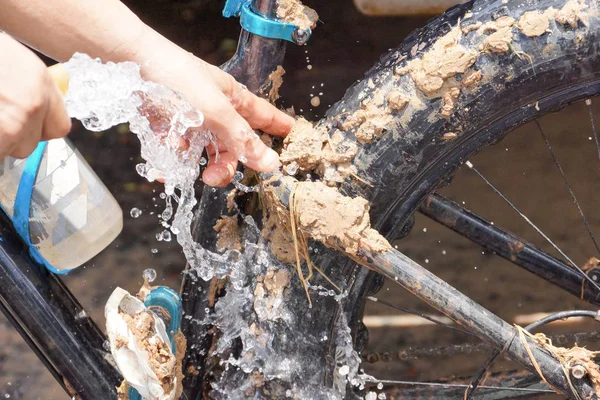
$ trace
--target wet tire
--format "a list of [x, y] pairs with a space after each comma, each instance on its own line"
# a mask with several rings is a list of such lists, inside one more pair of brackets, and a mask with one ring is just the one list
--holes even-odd
[[[358, 149], [351, 162], [356, 172], [338, 185], [341, 191], [351, 196], [362, 196], [371, 202], [371, 224], [390, 240], [399, 238], [410, 230], [412, 216], [425, 197], [448, 178], [463, 162], [482, 149], [498, 141], [512, 129], [549, 112], [558, 110], [575, 101], [595, 96], [600, 92], [600, 14], [597, 1], [559, 0], [480, 0], [454, 7], [408, 37], [403, 44], [386, 55], [328, 111], [327, 116], [317, 124], [336, 139], [336, 146], [341, 149], [354, 147]], [[297, 368], [299, 375], [309, 376], [314, 387], [333, 388], [350, 399], [358, 392], [337, 370], [348, 361], [343, 351], [346, 320], [350, 327], [355, 350], [360, 351], [368, 339], [368, 333], [361, 321], [366, 296], [376, 291], [380, 284], [378, 276], [322, 245], [312, 244], [318, 251], [312, 260], [346, 293], [339, 301], [330, 296], [313, 299], [313, 307], [308, 311], [304, 292], [299, 285], [293, 288], [292, 298], [287, 305], [297, 317], [295, 330], [282, 330], [278, 345], [302, 353], [305, 337], [321, 337], [325, 339], [306, 345], [313, 354], [303, 359], [306, 364]], [[369, 117], [350, 125], [347, 117], [375, 103], [382, 111], [382, 123], [373, 128]], [[327, 281], [317, 276], [313, 284], [327, 286]], [[391, 93], [403, 101], [391, 107]], [[201, 375], [208, 381], [210, 368], [206, 366]], [[457, 50], [449, 54], [442, 52], [448, 46]], [[449, 60], [456, 61], [455, 65], [446, 65]], [[431, 52], [441, 52], [436, 59]]]
[[[513, 129], [544, 114], [558, 110], [576, 101], [595, 96], [600, 92], [600, 12], [597, 1], [527, 0], [499, 1], [475, 1], [454, 7], [408, 37], [401, 46], [382, 57], [379, 63], [367, 72], [364, 79], [349, 89], [342, 100], [333, 106], [318, 125], [327, 129], [330, 137], [342, 132], [344, 139], [340, 146], [358, 146], [358, 152], [352, 162], [361, 181], [349, 177], [339, 187], [351, 196], [363, 196], [371, 202], [371, 219], [374, 226], [390, 240], [399, 239], [410, 230], [413, 214], [423, 200], [449, 177], [466, 160], [484, 148], [497, 142]], [[345, 261], [332, 251], [320, 252], [315, 262], [323, 267], [329, 276], [347, 277], [340, 285], [350, 292], [341, 308], [346, 315], [352, 329], [356, 349], [360, 351], [369, 336], [361, 322], [365, 297], [376, 285], [377, 275], [349, 261]], [[442, 42], [447, 41], [448, 35], [455, 35], [456, 41], [475, 60], [466, 68], [443, 79], [442, 88], [432, 92], [410, 68], [416, 60], [422, 60]], [[392, 110], [389, 122], [371, 143], [362, 143], [355, 138], [360, 135], [361, 125], [344, 130], [344, 119], [382, 96], [380, 92], [402, 94], [409, 102], [400, 110]], [[540, 19], [548, 25], [542, 30], [532, 30], [530, 22]], [[474, 84], [463, 84], [473, 74], [481, 74]], [[511, 20], [508, 31], [492, 37]], [[452, 87], [458, 88], [458, 93], [447, 94]], [[503, 43], [495, 41], [499, 36], [507, 46], [505, 52]], [[324, 358], [336, 357], [331, 353]], [[390, 106], [384, 100], [383, 107]]]

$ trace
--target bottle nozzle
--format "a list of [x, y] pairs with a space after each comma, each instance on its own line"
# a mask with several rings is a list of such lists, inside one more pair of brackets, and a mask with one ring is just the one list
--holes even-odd
[[54, 82], [55, 82], [63, 96], [67, 94], [69, 83], [70, 78], [67, 70], [62, 63], [58, 63], [52, 66], [47, 69], [51, 76]]

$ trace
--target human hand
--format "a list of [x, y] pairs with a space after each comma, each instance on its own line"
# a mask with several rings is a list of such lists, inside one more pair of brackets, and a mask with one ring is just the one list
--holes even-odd
[[39, 141], [52, 139], [66, 136], [71, 127], [71, 121], [67, 113], [62, 96], [58, 88], [54, 83], [43, 62], [31, 51], [6, 34], [0, 32], [0, 159], [9, 156], [24, 158], [32, 153]]
[[258, 129], [273, 135], [286, 136], [294, 123], [294, 119], [276, 108], [265, 100], [254, 95], [227, 73], [186, 52], [182, 52], [172, 57], [165, 57], [164, 53], [158, 52], [163, 60], [168, 60], [168, 64], [153, 60], [142, 64], [142, 71], [146, 79], [162, 83], [180, 92], [190, 103], [195, 105], [205, 116], [204, 126], [217, 136], [219, 159], [216, 159], [216, 150], [211, 146], [207, 149], [210, 160], [203, 174], [203, 181], [210, 186], [224, 187], [231, 181], [235, 173], [238, 161], [257, 171], [266, 172], [277, 169], [279, 165], [279, 155], [263, 143], [253, 129]]

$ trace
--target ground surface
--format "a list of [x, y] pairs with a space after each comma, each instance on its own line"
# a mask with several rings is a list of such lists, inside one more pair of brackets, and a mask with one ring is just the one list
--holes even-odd
[[[158, 284], [178, 288], [185, 261], [176, 243], [156, 242], [155, 234], [161, 231], [154, 211], [163, 206], [158, 198], [161, 186], [145, 183], [135, 172], [139, 151], [137, 139], [129, 133], [109, 132], [95, 135], [75, 128], [71, 138], [120, 203], [125, 215], [125, 228], [115, 243], [93, 260], [66, 278], [68, 285], [98, 323], [103, 326], [103, 305], [116, 285], [135, 292], [142, 282], [142, 270], [152, 267], [158, 271]], [[349, 0], [341, 0], [332, 5], [314, 1], [322, 20], [311, 43], [305, 48], [290, 48], [282, 90], [283, 104], [312, 119], [323, 114], [327, 106], [341, 97], [345, 89], [378, 59], [379, 55], [400, 42], [411, 30], [424, 24], [425, 18], [365, 18], [357, 13]], [[582, 306], [576, 299], [557, 290], [493, 255], [483, 254], [481, 249], [421, 216], [411, 234], [398, 245], [400, 249], [510, 322], [524, 314], [562, 310]], [[586, 235], [539, 136], [532, 126], [528, 126], [472, 161], [535, 221], [582, 265], [591, 256], [597, 256]], [[223, 20], [218, 15], [220, 4], [207, 5], [205, 1], [154, 1], [125, 1], [150, 25], [187, 49], [215, 64], [224, 62], [232, 53], [239, 28], [236, 22]], [[565, 163], [567, 174], [580, 178], [573, 185], [590, 217], [591, 226], [600, 226], [600, 214], [591, 212], [594, 206], [592, 193], [599, 189], [598, 168], [585, 107], [580, 105], [558, 115], [548, 117], [543, 121], [554, 144], [561, 149], [558, 156], [578, 163]], [[63, 399], [67, 397], [4, 318], [0, 316], [0, 396], [13, 399]], [[525, 237], [539, 244], [535, 235], [470, 171], [460, 171], [445, 193], [501, 225], [524, 233]], [[469, 374], [486, 355], [483, 351], [452, 362], [433, 356], [398, 363], [386, 362], [366, 365], [367, 371], [381, 378], [408, 380], [417, 378], [425, 380], [452, 374]], [[392, 359], [400, 350], [433, 345], [433, 338], [444, 337], [450, 343], [465, 343], [464, 335], [426, 326], [415, 328], [372, 328], [369, 352], [390, 353]], [[427, 307], [391, 285], [386, 285], [379, 295], [405, 307], [431, 313]], [[367, 314], [379, 316], [399, 313], [385, 307], [368, 305]], [[555, 327], [558, 331], [592, 329], [588, 324]], [[321, 96], [321, 106], [311, 110], [310, 94]], [[135, 220], [128, 213], [134, 206], [143, 210], [143, 215]]]

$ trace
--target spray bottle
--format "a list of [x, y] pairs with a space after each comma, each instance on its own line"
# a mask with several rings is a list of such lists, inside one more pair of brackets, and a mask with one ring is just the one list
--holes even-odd
[[[10, 157], [0, 160], [0, 205], [13, 222], [15, 229], [28, 246], [33, 258], [54, 273], [64, 274], [88, 261], [109, 245], [122, 230], [123, 222], [122, 211], [114, 198], [85, 160], [68, 139], [56, 139], [46, 142], [41, 142], [27, 159], [17, 159]], [[68, 76], [63, 68], [52, 68], [48, 70], [64, 95], [68, 87]]]

